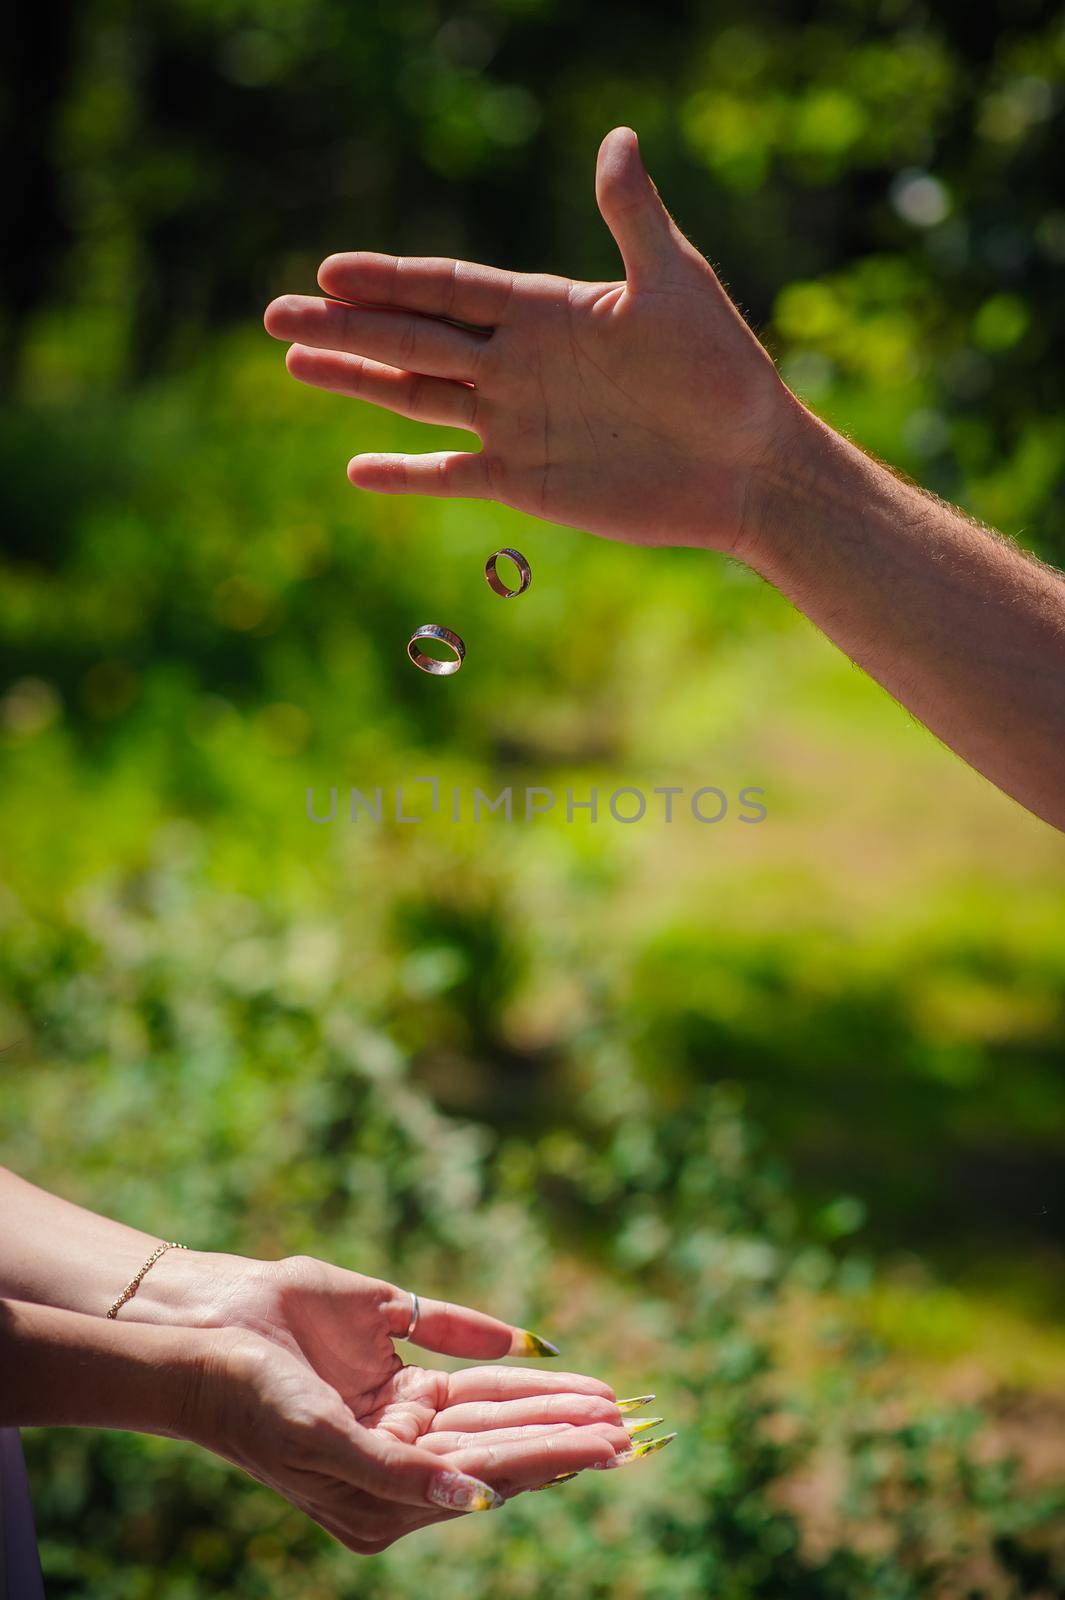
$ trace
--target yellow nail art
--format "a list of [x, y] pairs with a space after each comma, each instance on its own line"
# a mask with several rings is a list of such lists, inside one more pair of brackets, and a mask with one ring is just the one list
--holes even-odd
[[637, 1418], [624, 1424], [625, 1429], [631, 1436], [635, 1436], [659, 1425], [665, 1420], [661, 1417], [648, 1417], [646, 1418]]
[[607, 1467], [620, 1468], [632, 1466], [643, 1457], [662, 1449], [678, 1436], [674, 1432], [655, 1439], [646, 1441], [633, 1445], [630, 1450], [616, 1456], [612, 1463], [607, 1463]]
[[677, 1437], [677, 1433], [673, 1432], [654, 1439], [645, 1441], [633, 1447], [633, 1454], [636, 1459], [662, 1449]]
[[432, 1503], [445, 1509], [466, 1512], [478, 1512], [500, 1508], [504, 1503], [503, 1497], [486, 1484], [472, 1476], [451, 1470], [442, 1470], [434, 1475], [429, 1484], [428, 1498]]
[[544, 1484], [534, 1487], [530, 1492], [541, 1492], [554, 1486], [571, 1480], [575, 1478], [579, 1475], [579, 1471], [572, 1471], [558, 1475]]
[[527, 1330], [519, 1330], [519, 1346], [510, 1353], [517, 1356], [541, 1358], [558, 1356], [560, 1352], [556, 1346], [532, 1332]]
[[618, 1410], [624, 1414], [640, 1409], [654, 1400], [656, 1396], [652, 1393], [645, 1395], [623, 1399], [616, 1402]]

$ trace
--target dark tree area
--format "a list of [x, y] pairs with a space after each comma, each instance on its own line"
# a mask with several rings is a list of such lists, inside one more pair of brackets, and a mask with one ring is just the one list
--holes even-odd
[[[856, 294], [908, 308], [914, 337], [939, 358], [939, 400], [965, 423], [949, 448], [929, 440], [930, 476], [944, 493], [1021, 445], [1027, 423], [1061, 437], [1061, 384], [1052, 353], [1061, 348], [1065, 217], [1054, 181], [1064, 53], [1054, 5], [1006, 0], [984, 7], [893, 0], [650, 6], [495, 0], [455, 10], [412, 0], [299, 0], [285, 7], [257, 0], [221, 7], [190, 0], [92, 0], [21, 14], [6, 108], [13, 232], [2, 270], [5, 367], [16, 382], [43, 317], [56, 310], [90, 312], [109, 381], [126, 381], [188, 362], [214, 327], [251, 322], [279, 286], [308, 287], [323, 252], [362, 245], [406, 252], [458, 254], [523, 267], [614, 277], [617, 258], [589, 203], [597, 139], [617, 120], [637, 126], [651, 170], [681, 224], [719, 266], [753, 322], [777, 343], [826, 348], [828, 329], [771, 325], [778, 294], [789, 282], [848, 273], [871, 258], [880, 269]], [[1047, 549], [1062, 549], [1061, 513], [1043, 516], [1036, 536]]]

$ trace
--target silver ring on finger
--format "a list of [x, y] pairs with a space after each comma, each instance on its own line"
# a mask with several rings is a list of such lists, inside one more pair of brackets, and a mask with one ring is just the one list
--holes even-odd
[[420, 1312], [419, 1296], [414, 1291], [408, 1291], [411, 1298], [411, 1310], [409, 1322], [405, 1331], [399, 1337], [405, 1340], [410, 1339], [418, 1323]]
[[[496, 595], [505, 598], [513, 598], [525, 593], [531, 584], [532, 574], [528, 561], [520, 552], [512, 548], [505, 547], [492, 554], [485, 565], [485, 577], [490, 587]], [[512, 589], [505, 585], [497, 572], [497, 563], [500, 557], [506, 557], [514, 564], [519, 574], [519, 587]]]

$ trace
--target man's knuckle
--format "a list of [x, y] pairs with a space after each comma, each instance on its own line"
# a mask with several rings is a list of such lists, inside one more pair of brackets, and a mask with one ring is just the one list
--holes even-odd
[[361, 314], [356, 308], [348, 307], [342, 307], [340, 312], [341, 322], [341, 336], [344, 343], [349, 345], [355, 343], [359, 334]]
[[413, 359], [417, 351], [419, 330], [416, 323], [411, 320], [404, 323], [401, 327], [398, 346], [398, 353], [401, 360], [405, 363]]
[[460, 276], [460, 263], [453, 259], [450, 263], [450, 270], [445, 284], [444, 299], [442, 314], [446, 316], [452, 315], [458, 291]]
[[491, 383], [498, 375], [498, 358], [499, 346], [493, 334], [487, 337], [480, 336], [474, 339], [470, 359], [470, 375], [476, 383]]

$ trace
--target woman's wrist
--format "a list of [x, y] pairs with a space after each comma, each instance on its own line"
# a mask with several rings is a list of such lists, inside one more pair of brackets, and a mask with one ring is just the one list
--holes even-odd
[[120, 1310], [117, 1319], [162, 1326], [204, 1329], [224, 1327], [227, 1321], [227, 1308], [238, 1285], [245, 1282], [249, 1273], [267, 1270], [270, 1264], [226, 1253], [185, 1249], [167, 1251], [144, 1277], [136, 1293]]
[[215, 1393], [227, 1365], [223, 1335], [194, 1329], [122, 1325], [96, 1316], [4, 1299], [0, 1304], [0, 1424], [18, 1426], [77, 1426], [102, 1427], [200, 1440], [209, 1431]]

